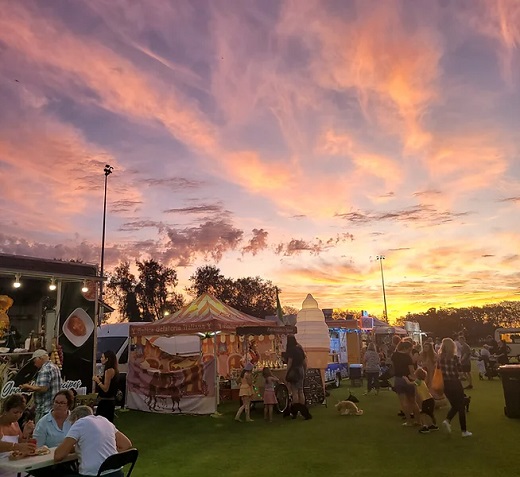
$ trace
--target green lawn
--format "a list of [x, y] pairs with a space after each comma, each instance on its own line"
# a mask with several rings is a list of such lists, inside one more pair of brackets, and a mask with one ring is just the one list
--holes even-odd
[[[201, 416], [175, 416], [129, 411], [120, 413], [115, 424], [129, 436], [141, 453], [133, 475], [138, 476], [230, 476], [265, 477], [282, 473], [293, 476], [405, 476], [409, 475], [441, 477], [451, 475], [479, 477], [511, 476], [518, 472], [518, 445], [520, 434], [520, 419], [508, 419], [503, 415], [504, 402], [501, 382], [496, 378], [492, 381], [475, 381], [467, 428], [475, 434], [467, 439], [461, 438], [457, 417], [453, 421], [453, 433], [448, 435], [441, 431], [421, 436], [415, 428], [403, 428], [396, 414], [398, 409], [396, 395], [390, 391], [382, 391], [379, 395], [361, 396], [365, 388], [352, 388], [352, 392], [361, 400], [359, 405], [366, 413], [362, 416], [338, 416], [334, 407], [337, 400], [348, 396], [348, 380], [328, 398], [329, 407], [321, 406], [311, 408], [314, 419], [309, 421], [284, 419], [279, 415], [272, 424], [265, 423], [261, 412], [253, 413], [254, 423], [238, 423], [233, 421], [235, 405], [225, 404], [220, 410], [224, 416], [220, 418]], [[437, 419], [441, 422], [447, 410], [437, 410]]]

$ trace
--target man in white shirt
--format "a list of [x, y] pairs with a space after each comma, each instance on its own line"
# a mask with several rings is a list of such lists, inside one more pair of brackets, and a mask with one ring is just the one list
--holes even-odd
[[[96, 476], [102, 463], [110, 456], [131, 448], [133, 443], [109, 421], [101, 416], [94, 416], [90, 407], [86, 406], [78, 406], [71, 412], [69, 419], [72, 425], [65, 439], [55, 451], [54, 460], [58, 462], [62, 461], [67, 455], [75, 450], [78, 455], [79, 467], [79, 476]], [[124, 477], [120, 468], [103, 475], [105, 477]]]

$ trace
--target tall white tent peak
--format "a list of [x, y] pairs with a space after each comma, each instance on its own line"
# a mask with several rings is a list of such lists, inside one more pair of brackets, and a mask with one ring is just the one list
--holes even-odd
[[306, 298], [303, 302], [302, 305], [302, 309], [307, 309], [318, 308], [318, 303], [313, 297], [311, 294], [308, 294]]

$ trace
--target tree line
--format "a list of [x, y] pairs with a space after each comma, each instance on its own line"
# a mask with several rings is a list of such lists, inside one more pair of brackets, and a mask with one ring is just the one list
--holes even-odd
[[397, 320], [397, 324], [402, 326], [406, 320], [418, 322], [422, 331], [437, 337], [451, 337], [458, 334], [463, 333], [470, 344], [476, 345], [488, 335], [493, 335], [495, 329], [500, 327], [507, 328], [520, 327], [520, 301], [504, 301], [496, 304], [488, 304], [480, 307], [476, 306], [457, 308], [450, 307], [446, 308], [431, 308], [424, 312], [418, 313], [409, 313]]
[[[122, 321], [138, 322], [153, 321], [161, 319], [167, 314], [172, 314], [185, 305], [185, 297], [174, 289], [178, 284], [177, 273], [175, 269], [162, 265], [154, 259], [141, 261], [136, 261], [137, 275], [131, 272], [129, 262], [123, 262], [108, 275], [107, 292], [107, 299], [117, 307]], [[262, 318], [266, 316], [276, 314], [276, 288], [271, 282], [258, 277], [249, 277], [234, 279], [226, 277], [221, 273], [220, 269], [214, 266], [203, 266], [198, 268], [190, 278], [190, 286], [185, 288], [185, 292], [194, 299], [206, 291], [226, 304], [238, 310], [250, 315]]]
[[[107, 300], [117, 307], [123, 322], [155, 321], [163, 318], [166, 313], [173, 313], [185, 305], [184, 295], [176, 291], [178, 280], [176, 270], [152, 260], [136, 261], [137, 274], [130, 272], [130, 262], [123, 262], [110, 273], [107, 285]], [[488, 335], [492, 335], [497, 327], [520, 327], [520, 301], [505, 301], [495, 304], [458, 308], [431, 308], [424, 312], [408, 314], [399, 318], [396, 324], [402, 326], [406, 320], [418, 322], [422, 331], [437, 337], [445, 337], [463, 333], [471, 344], [476, 344]], [[271, 282], [258, 277], [249, 277], [234, 279], [224, 276], [218, 267], [208, 265], [197, 268], [189, 280], [190, 285], [184, 289], [187, 295], [194, 299], [206, 291], [226, 304], [247, 314], [261, 318], [276, 314], [276, 287]], [[334, 310], [333, 318], [346, 318], [359, 317], [362, 312], [354, 310]], [[282, 309], [286, 314], [297, 313], [297, 309], [287, 306]]]

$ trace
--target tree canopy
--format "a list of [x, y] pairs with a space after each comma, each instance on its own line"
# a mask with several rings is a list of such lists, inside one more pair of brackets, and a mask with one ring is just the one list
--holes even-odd
[[131, 322], [160, 320], [166, 312], [172, 313], [183, 307], [184, 299], [181, 294], [177, 294], [174, 290], [178, 283], [177, 272], [173, 269], [162, 265], [154, 259], [141, 261], [135, 261], [138, 273], [137, 278], [130, 270], [130, 262], [122, 262], [109, 276], [107, 287], [110, 298], [116, 302], [122, 319]]
[[190, 278], [191, 286], [187, 287], [186, 291], [194, 298], [205, 292], [209, 293], [226, 304], [240, 311], [256, 317], [263, 318], [266, 316], [276, 314], [276, 288], [271, 282], [258, 277], [252, 277], [233, 279], [225, 277], [221, 274], [220, 269], [214, 266], [207, 265], [198, 268]]

